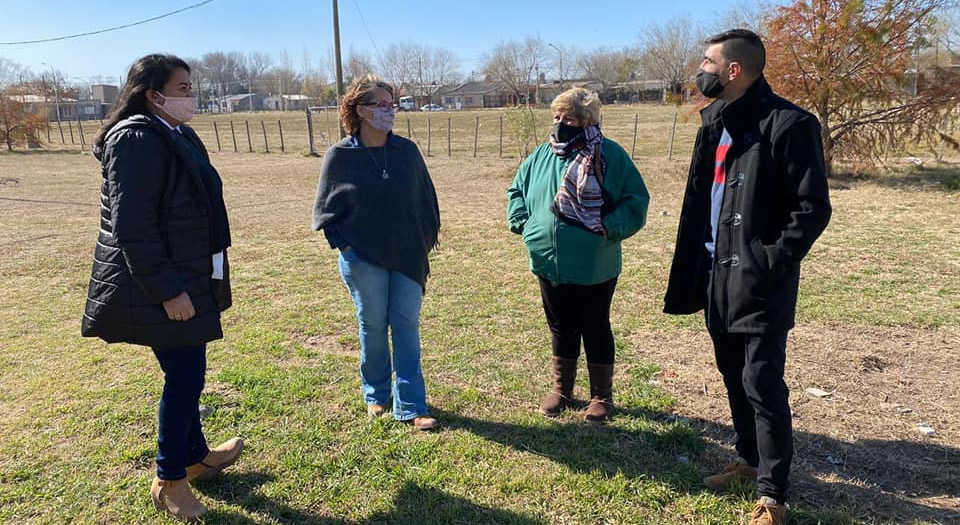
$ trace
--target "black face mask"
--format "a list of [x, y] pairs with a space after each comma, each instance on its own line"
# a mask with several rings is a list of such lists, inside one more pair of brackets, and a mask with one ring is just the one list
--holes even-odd
[[572, 126], [564, 123], [560, 120], [553, 125], [553, 134], [557, 141], [561, 143], [567, 143], [579, 136], [584, 131], [583, 127]]
[[697, 89], [706, 97], [711, 98], [717, 98], [724, 91], [725, 85], [721, 82], [719, 73], [711, 73], [701, 69], [697, 72], [695, 81]]

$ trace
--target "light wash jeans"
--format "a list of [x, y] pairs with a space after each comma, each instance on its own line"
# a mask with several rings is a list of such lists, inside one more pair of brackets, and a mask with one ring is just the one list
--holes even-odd
[[[363, 397], [366, 404], [386, 405], [391, 397], [391, 376], [395, 375], [392, 385], [393, 413], [396, 420], [407, 420], [428, 414], [425, 385], [420, 362], [419, 318], [422, 300], [422, 288], [417, 282], [396, 271], [391, 271], [366, 261], [353, 250], [349, 249], [340, 253], [339, 262], [340, 274], [352, 297], [357, 311], [361, 352], [361, 363], [360, 367]], [[392, 367], [388, 333], [388, 325], [391, 332], [393, 347]]]

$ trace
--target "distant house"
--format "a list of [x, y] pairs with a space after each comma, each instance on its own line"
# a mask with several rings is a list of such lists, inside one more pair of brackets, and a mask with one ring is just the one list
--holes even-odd
[[272, 111], [281, 110], [286, 110], [290, 111], [294, 110], [301, 111], [314, 104], [314, 100], [307, 96], [299, 94], [292, 94], [288, 95], [271, 95], [263, 99], [263, 109]]
[[229, 113], [241, 111], [256, 111], [262, 109], [262, 105], [263, 99], [261, 95], [254, 93], [248, 93], [244, 94], [240, 94], [223, 97], [220, 101], [221, 112], [227, 112]]
[[466, 109], [500, 107], [515, 104], [515, 95], [502, 84], [497, 82], [477, 81], [469, 81], [456, 86], [449, 90], [444, 90], [441, 97], [443, 106], [450, 109]]
[[70, 98], [60, 97], [58, 102], [57, 97], [46, 97], [39, 95], [28, 94], [24, 95], [14, 95], [9, 98], [22, 104], [28, 112], [47, 115], [52, 120], [57, 120], [59, 115], [59, 120], [95, 120], [102, 119], [104, 115], [100, 100], [78, 100]]

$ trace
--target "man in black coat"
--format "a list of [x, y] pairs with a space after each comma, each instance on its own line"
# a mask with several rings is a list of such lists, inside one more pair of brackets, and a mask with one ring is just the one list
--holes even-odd
[[690, 167], [664, 309], [667, 314], [689, 314], [704, 310], [707, 328], [713, 341], [717, 364], [727, 389], [737, 441], [738, 461], [703, 481], [709, 488], [723, 490], [737, 480], [756, 478], [759, 498], [750, 525], [781, 524], [785, 518], [789, 471], [793, 453], [791, 414], [784, 372], [787, 333], [794, 325], [801, 261], [826, 226], [831, 214], [819, 123], [813, 115], [774, 94], [763, 75], [765, 51], [759, 36], [747, 30], [731, 30], [709, 38], [696, 85], [705, 96], [718, 99], [701, 112], [702, 120]]

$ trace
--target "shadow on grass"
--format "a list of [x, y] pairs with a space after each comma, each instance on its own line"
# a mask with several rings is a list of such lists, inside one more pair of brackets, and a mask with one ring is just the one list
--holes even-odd
[[836, 173], [830, 178], [830, 188], [836, 190], [845, 190], [857, 185], [874, 185], [887, 188], [917, 190], [935, 192], [960, 192], [960, 165], [950, 164], [931, 166], [917, 166], [902, 171], [898, 170], [890, 173], [878, 174]]
[[[400, 489], [396, 496], [391, 510], [378, 513], [358, 523], [297, 509], [274, 500], [261, 494], [260, 487], [275, 480], [273, 476], [261, 473], [248, 473], [236, 475], [226, 475], [217, 481], [202, 484], [197, 488], [207, 496], [243, 507], [249, 513], [269, 516], [271, 520], [286, 525], [320, 525], [372, 523], [377, 524], [466, 523], [516, 525], [548, 525], [546, 521], [507, 511], [477, 505], [465, 499], [447, 494], [437, 489], [421, 487], [409, 482]], [[223, 510], [213, 509], [204, 519], [205, 524], [246, 525], [261, 522], [240, 514]]]
[[[935, 444], [906, 441], [865, 440], [849, 443], [813, 433], [795, 432], [795, 461], [791, 479], [794, 511], [790, 522], [795, 525], [856, 523], [858, 519], [868, 522], [910, 522], [921, 520], [938, 523], [960, 523], [960, 511], [956, 498], [960, 498], [960, 450]], [[669, 484], [675, 490], [692, 494], [705, 491], [701, 478], [723, 466], [706, 464], [712, 456], [733, 459], [734, 451], [720, 448], [715, 442], [733, 441], [733, 427], [705, 420], [680, 418], [683, 423], [672, 424], [676, 416], [639, 409], [619, 409], [617, 417], [638, 419], [629, 425], [594, 426], [583, 423], [558, 422], [535, 426], [477, 420], [462, 415], [433, 411], [449, 427], [462, 429], [514, 449], [543, 456], [581, 472], [601, 471], [609, 475], [621, 474], [630, 477], [641, 477]], [[739, 493], [748, 502], [756, 497], [751, 486]], [[667, 423], [667, 427], [645, 426], [643, 421]]]
[[[920, 520], [938, 523], [960, 523], [960, 450], [934, 443], [896, 440], [860, 440], [852, 443], [813, 433], [794, 431], [795, 454], [791, 475], [791, 494], [794, 501], [793, 524], [851, 523], [850, 517], [869, 522], [887, 522], [908, 523]], [[735, 435], [731, 426], [701, 419], [692, 419], [688, 422], [700, 435], [731, 443]], [[725, 455], [733, 458], [732, 450]]]

